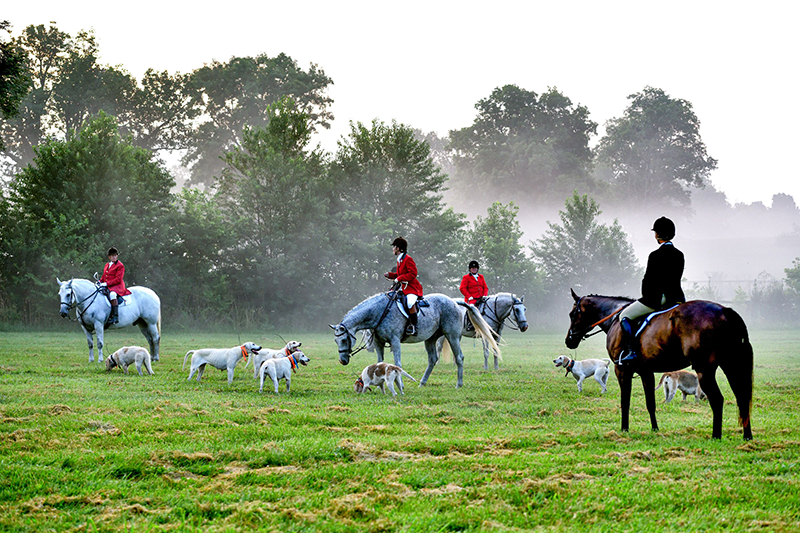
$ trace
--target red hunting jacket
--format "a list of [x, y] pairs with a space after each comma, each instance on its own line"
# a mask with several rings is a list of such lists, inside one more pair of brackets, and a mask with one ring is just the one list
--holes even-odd
[[474, 304], [477, 299], [481, 297], [488, 296], [488, 287], [483, 276], [480, 274], [477, 275], [477, 281], [471, 274], [467, 274], [462, 279], [460, 286], [460, 291], [464, 296], [467, 303]]
[[387, 277], [403, 283], [402, 289], [405, 294], [414, 294], [421, 298], [423, 295], [423, 288], [417, 278], [417, 268], [413, 259], [405, 253], [398, 257], [397, 272], [391, 272], [387, 273]]
[[106, 263], [102, 276], [99, 281], [106, 283], [109, 290], [115, 292], [119, 296], [123, 296], [131, 294], [131, 293], [126, 287], [123, 279], [124, 277], [125, 268], [122, 262], [118, 260], [114, 263]]

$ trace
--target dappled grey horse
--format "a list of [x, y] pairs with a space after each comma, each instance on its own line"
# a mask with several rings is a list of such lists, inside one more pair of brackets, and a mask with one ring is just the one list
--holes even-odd
[[[89, 362], [94, 362], [93, 333], [97, 335], [98, 362], [103, 362], [104, 330], [111, 308], [108, 298], [96, 283], [86, 279], [74, 279], [67, 281], [56, 280], [59, 284], [60, 310], [61, 317], [68, 317], [70, 310], [75, 308], [77, 319], [87, 337], [89, 350]], [[117, 329], [133, 325], [137, 325], [149, 343], [150, 351], [153, 361], [159, 361], [159, 354], [161, 321], [160, 300], [154, 291], [146, 287], [134, 286], [129, 288], [132, 294], [124, 296], [126, 303], [119, 306], [119, 322], [109, 326], [109, 329]]]
[[424, 297], [429, 306], [420, 308], [417, 327], [418, 335], [405, 337], [406, 318], [399, 309], [390, 293], [375, 295], [363, 301], [349, 311], [338, 325], [329, 325], [334, 331], [341, 364], [345, 365], [349, 363], [351, 355], [362, 348], [354, 349], [357, 331], [370, 330], [378, 362], [382, 362], [384, 358], [384, 345], [388, 343], [394, 356], [394, 364], [401, 367], [401, 342], [410, 343], [424, 342], [428, 357], [428, 365], [420, 382], [420, 386], [425, 384], [438, 360], [436, 340], [443, 335], [451, 345], [458, 369], [457, 387], [463, 386], [463, 356], [460, 346], [460, 342], [463, 320], [462, 308], [468, 313], [475, 326], [475, 330], [489, 339], [490, 345], [499, 354], [500, 350], [493, 338], [491, 330], [474, 305], [458, 302], [443, 294], [431, 294]]
[[[507, 320], [512, 320], [519, 331], [524, 332], [528, 329], [528, 323], [526, 317], [526, 309], [523, 303], [524, 297], [518, 297], [512, 293], [503, 292], [488, 296], [485, 302], [478, 306], [482, 316], [496, 334], [499, 341]], [[486, 339], [482, 338], [484, 354], [484, 369], [488, 370], [489, 357], [493, 355]], [[462, 336], [475, 338], [476, 334], [474, 330], [462, 328]], [[440, 355], [443, 347], [444, 340], [442, 336], [437, 343], [437, 349]], [[499, 357], [494, 353], [494, 370], [499, 369]], [[465, 325], [464, 318], [464, 308], [459, 308], [462, 315], [462, 326]]]

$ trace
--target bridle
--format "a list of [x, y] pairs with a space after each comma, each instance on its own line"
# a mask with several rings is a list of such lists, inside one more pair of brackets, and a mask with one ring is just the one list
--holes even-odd
[[[623, 306], [612, 313], [597, 321], [577, 333], [574, 333], [571, 326], [568, 332], [568, 337], [571, 338], [580, 337], [580, 342], [588, 338], [604, 331], [602, 328], [596, 331], [592, 332], [594, 328], [614, 318], [627, 306]], [[577, 308], [580, 303], [580, 300], [578, 300], [575, 305]]]
[[340, 356], [344, 354], [350, 357], [361, 351], [366, 348], [366, 343], [362, 344], [361, 346], [354, 350], [353, 350], [352, 346], [353, 342], [357, 339], [355, 334], [354, 334], [342, 323], [338, 324], [344, 331], [340, 333], [335, 333], [335, 337], [339, 337], [347, 335], [348, 341], [348, 345], [346, 349], [339, 348], [339, 352]]
[[[84, 325], [83, 315], [93, 303], [97, 296], [101, 292], [102, 287], [98, 286], [94, 292], [79, 302], [75, 301], [77, 300], [72, 285], [74, 280], [70, 280], [67, 285], [70, 302], [60, 301], [61, 305], [67, 307], [67, 314], [71, 309], [76, 309], [76, 317], [74, 320], [67, 315], [67, 318], [71, 321], [76, 322], [80, 321]], [[85, 307], [83, 312], [80, 311], [80, 306], [90, 298], [92, 299]]]
[[[363, 350], [368, 347], [365, 342], [359, 347], [353, 350], [352, 345], [357, 338], [343, 323], [338, 324], [344, 329], [344, 333], [334, 333], [336, 338], [346, 335], [348, 335], [349, 344], [347, 350], [338, 349], [340, 356], [344, 354], [350, 357]], [[377, 322], [372, 328], [363, 328], [368, 329], [376, 330], [388, 314], [392, 305], [397, 299], [397, 291], [393, 289], [387, 296], [389, 300]]]
[[[497, 325], [497, 330], [501, 324], [514, 330], [519, 330], [519, 327], [515, 327], [513, 323], [517, 321], [516, 312], [516, 305], [524, 305], [522, 301], [515, 296], [512, 303], [509, 314], [507, 315], [501, 320], [497, 311], [498, 298], [495, 295], [494, 299], [493, 306], [489, 306], [488, 303], [484, 303], [484, 308], [494, 316], [491, 317], [487, 314], [486, 318], [490, 320]], [[515, 315], [513, 319], [509, 318], [513, 315]], [[519, 326], [518, 321], [516, 326]]]

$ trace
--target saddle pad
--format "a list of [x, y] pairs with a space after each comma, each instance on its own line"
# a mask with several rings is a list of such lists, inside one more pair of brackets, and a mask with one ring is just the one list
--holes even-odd
[[642, 332], [645, 328], [655, 316], [665, 313], [674, 309], [680, 304], [675, 305], [666, 309], [654, 312], [648, 315], [642, 323], [636, 332], [635, 336], [638, 337]]

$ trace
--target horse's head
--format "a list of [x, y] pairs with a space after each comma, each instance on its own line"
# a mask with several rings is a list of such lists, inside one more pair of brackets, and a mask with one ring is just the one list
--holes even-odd
[[577, 296], [575, 292], [571, 288], [571, 294], [574, 300], [574, 305], [569, 315], [571, 322], [565, 342], [566, 346], [570, 349], [576, 349], [587, 331], [587, 326], [591, 324], [590, 319], [586, 317], [589, 313], [587, 306], [590, 302], [585, 298]]
[[341, 323], [337, 325], [328, 325], [334, 330], [335, 338], [335, 342], [337, 343], [340, 361], [343, 366], [349, 364], [351, 354], [353, 350], [353, 346], [356, 340], [355, 335], [343, 324]]
[[72, 280], [66, 281], [61, 281], [57, 278], [57, 282], [59, 285], [60, 311], [60, 315], [65, 318], [69, 316], [69, 310], [73, 307], [74, 301], [74, 292], [72, 286]]
[[524, 304], [523, 305], [524, 296], [517, 298], [515, 295], [512, 306], [512, 310], [515, 322], [516, 322], [518, 327], [521, 332], [525, 332], [528, 328], [528, 323], [526, 317], [526, 308]]

